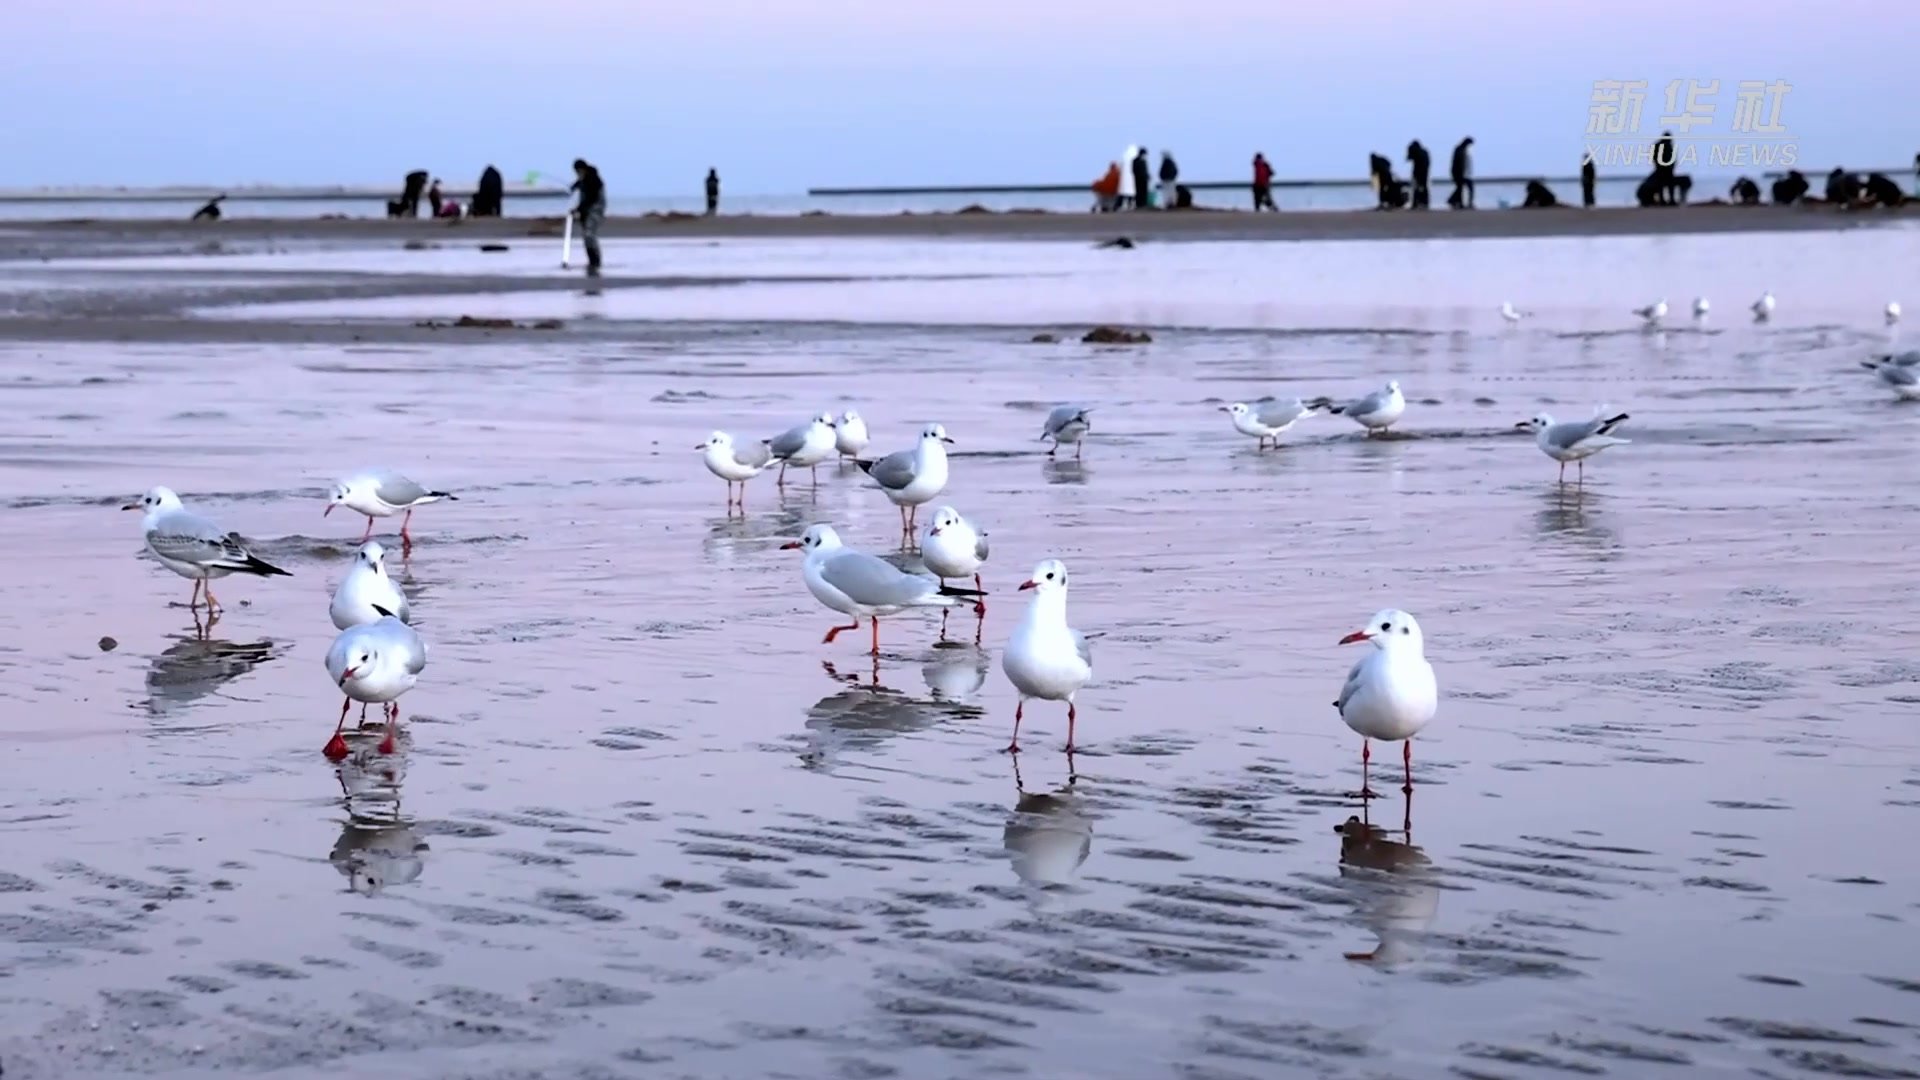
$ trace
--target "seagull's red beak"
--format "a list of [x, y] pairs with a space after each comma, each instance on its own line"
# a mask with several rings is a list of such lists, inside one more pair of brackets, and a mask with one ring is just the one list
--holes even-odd
[[941, 534], [941, 527], [935, 526], [930, 529], [929, 534], [931, 536], [937, 536]]
[[123, 505], [120, 509], [123, 511], [133, 511], [142, 509], [142, 505], [138, 503], [133, 503], [135, 504]]
[[1342, 638], [1338, 643], [1342, 645], [1360, 642], [1370, 640], [1370, 635], [1364, 631], [1355, 631]]
[[787, 550], [798, 549], [802, 547], [801, 542], [796, 540], [787, 542], [781, 545], [780, 550]]
[[338, 683], [342, 686], [357, 674], [357, 668], [348, 668], [342, 674]]
[[327, 507], [323, 511], [323, 517], [328, 516], [333, 508], [339, 504], [329, 503]]
[[1037, 582], [1030, 579], [1021, 584], [1018, 591], [1022, 591], [1037, 588]]

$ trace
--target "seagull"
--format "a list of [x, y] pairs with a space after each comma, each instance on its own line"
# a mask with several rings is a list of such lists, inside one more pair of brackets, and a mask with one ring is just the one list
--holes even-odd
[[[784, 488], [784, 476], [788, 466], [814, 468], [835, 452], [836, 439], [831, 413], [822, 412], [807, 422], [791, 429], [767, 441], [772, 458], [782, 463], [777, 485]], [[813, 482], [817, 487], [817, 471], [813, 471]]]
[[122, 506], [122, 511], [145, 510], [142, 527], [147, 547], [164, 567], [195, 582], [189, 608], [197, 611], [203, 588], [209, 613], [220, 606], [211, 591], [210, 580], [238, 572], [262, 576], [292, 576], [255, 556], [238, 533], [226, 531], [210, 520], [187, 511], [176, 493], [162, 485], [150, 489], [140, 501]]
[[903, 536], [910, 537], [917, 517], [917, 507], [937, 497], [948, 483], [948, 460], [945, 446], [954, 442], [946, 433], [942, 425], [935, 423], [924, 427], [915, 449], [895, 452], [877, 460], [855, 459], [855, 464], [873, 478], [891, 501], [901, 508]]
[[1250, 403], [1236, 402], [1220, 407], [1221, 411], [1229, 412], [1235, 431], [1258, 438], [1258, 449], [1265, 449], [1269, 440], [1278, 448], [1278, 435], [1289, 429], [1299, 420], [1323, 411], [1324, 406], [1304, 404], [1299, 398], [1280, 400], [1269, 396]]
[[1703, 319], [1708, 316], [1710, 308], [1709, 301], [1704, 296], [1693, 299], [1692, 312], [1695, 319]]
[[1556, 423], [1552, 416], [1543, 412], [1516, 425], [1516, 429], [1535, 432], [1540, 450], [1560, 464], [1560, 482], [1564, 483], [1564, 465], [1569, 462], [1579, 462], [1579, 482], [1584, 482], [1584, 459], [1614, 445], [1627, 444], [1630, 440], [1612, 437], [1610, 433], [1614, 427], [1630, 417], [1624, 413], [1609, 417], [1602, 417], [1603, 408], [1589, 421]]
[[1668, 312], [1668, 305], [1663, 297], [1655, 303], [1638, 309], [1634, 309], [1633, 314], [1641, 317], [1644, 323], [1650, 327], [1658, 325]]
[[409, 622], [409, 606], [403, 592], [389, 575], [384, 562], [384, 549], [378, 542], [368, 541], [359, 550], [352, 565], [336, 590], [329, 608], [330, 617], [336, 628], [342, 630], [377, 621], [388, 612], [403, 622]]
[[840, 631], [857, 630], [861, 617], [872, 621], [872, 656], [879, 656], [878, 619], [915, 607], [950, 607], [963, 599], [979, 599], [983, 592], [952, 587], [932, 578], [906, 573], [878, 557], [845, 547], [830, 524], [811, 525], [801, 539], [781, 545], [783, 550], [804, 549], [803, 576], [810, 593], [823, 605], [854, 618], [850, 625], [831, 627], [821, 643], [831, 643]]
[[1900, 304], [1896, 301], [1889, 301], [1884, 310], [1884, 317], [1887, 325], [1892, 325], [1896, 323], [1900, 320], [1902, 314]]
[[738, 448], [729, 432], [715, 430], [703, 444], [694, 447], [704, 451], [703, 460], [709, 471], [727, 482], [729, 509], [735, 504], [734, 483], [740, 484], [738, 503], [744, 511], [744, 494], [746, 481], [756, 476], [771, 464], [773, 456], [769, 443], [763, 440], [744, 449]]
[[1771, 292], [1767, 290], [1750, 306], [1755, 322], [1764, 322], [1769, 320], [1775, 309], [1776, 304], [1774, 296]]
[[1904, 367], [1911, 367], [1920, 366], [1920, 349], [1911, 349], [1898, 354], [1881, 354], [1869, 361], [1862, 361], [1863, 366], [1872, 369], [1884, 364], [1891, 364]]
[[1382, 389], [1355, 400], [1336, 405], [1331, 399], [1322, 397], [1306, 404], [1313, 408], [1324, 408], [1333, 413], [1347, 416], [1367, 429], [1368, 437], [1372, 437], [1376, 431], [1384, 431], [1399, 419], [1405, 409], [1405, 400], [1398, 380], [1392, 380]]
[[[926, 567], [941, 579], [973, 577], [975, 588], [984, 592], [978, 570], [988, 557], [989, 549], [987, 534], [978, 530], [951, 506], [942, 506], [937, 509], [921, 543], [921, 556]], [[976, 601], [975, 614], [984, 615], [986, 609], [983, 601]], [[943, 628], [947, 612], [943, 611]]]
[[1059, 560], [1046, 560], [1037, 565], [1031, 577], [1019, 589], [1036, 591], [1034, 597], [1003, 651], [1002, 669], [1019, 693], [1013, 735], [1006, 752], [1018, 754], [1018, 733], [1026, 700], [1034, 698], [1067, 702], [1069, 725], [1066, 752], [1074, 751], [1075, 695], [1091, 677], [1091, 654], [1087, 639], [1068, 624], [1066, 614], [1067, 592], [1067, 569]]
[[1510, 301], [1506, 301], [1500, 307], [1499, 314], [1507, 323], [1517, 323], [1530, 316], [1532, 312], [1524, 312], [1516, 309]]
[[1076, 460], [1080, 457], [1083, 447], [1082, 439], [1090, 430], [1089, 407], [1072, 404], [1063, 404], [1053, 408], [1043, 424], [1040, 440], [1052, 439], [1055, 445], [1047, 451], [1049, 457], [1053, 457], [1061, 445], [1076, 445]]
[[430, 490], [392, 469], [381, 467], [373, 467], [359, 471], [333, 486], [324, 516], [338, 505], [367, 516], [367, 528], [361, 540], [366, 542], [371, 536], [375, 518], [405, 512], [401, 532], [404, 554], [410, 552], [411, 542], [409, 530], [411, 514], [416, 507], [443, 499], [457, 501], [456, 496], [444, 491]]
[[870, 441], [869, 433], [866, 423], [856, 411], [846, 410], [834, 425], [836, 449], [840, 456], [856, 458], [865, 451]]
[[1437, 686], [1432, 666], [1424, 659], [1422, 630], [1411, 615], [1390, 608], [1374, 614], [1365, 627], [1343, 637], [1339, 644], [1370, 642], [1375, 648], [1353, 666], [1335, 704], [1348, 727], [1363, 736], [1363, 781], [1360, 799], [1378, 797], [1366, 784], [1371, 740], [1406, 741], [1403, 751], [1406, 794], [1411, 794], [1411, 739], [1431, 721], [1437, 708]]
[[1907, 353], [1898, 358], [1890, 357], [1869, 361], [1862, 361], [1862, 366], [1875, 373], [1880, 382], [1891, 388], [1900, 400], [1920, 400], [1920, 353]]
[[427, 662], [427, 647], [418, 634], [391, 611], [380, 610], [381, 619], [344, 630], [334, 641], [324, 660], [329, 674], [347, 696], [335, 732], [322, 751], [331, 760], [340, 761], [348, 752], [342, 733], [347, 715], [353, 701], [382, 703], [387, 722], [386, 734], [377, 749], [383, 754], [393, 753], [399, 715], [398, 698], [412, 688]]

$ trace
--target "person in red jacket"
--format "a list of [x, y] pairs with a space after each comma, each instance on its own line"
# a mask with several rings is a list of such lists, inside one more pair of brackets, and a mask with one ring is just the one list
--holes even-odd
[[1256, 153], [1252, 164], [1253, 172], [1252, 191], [1254, 212], [1264, 209], [1277, 210], [1271, 194], [1272, 170], [1262, 153]]
[[1117, 162], [1112, 162], [1104, 175], [1091, 186], [1096, 197], [1095, 212], [1110, 212], [1118, 209], [1121, 180], [1120, 168]]

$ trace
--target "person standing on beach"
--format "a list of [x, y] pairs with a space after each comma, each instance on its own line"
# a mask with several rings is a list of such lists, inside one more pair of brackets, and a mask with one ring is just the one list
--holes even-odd
[[1271, 194], [1272, 169], [1262, 153], [1256, 153], [1252, 161], [1253, 177], [1252, 185], [1253, 209], [1256, 213], [1263, 209], [1278, 211]]
[[1134, 184], [1136, 209], [1146, 209], [1151, 207], [1150, 151], [1146, 148], [1141, 146], [1132, 160], [1131, 169]]
[[1652, 182], [1659, 195], [1658, 202], [1662, 204], [1671, 204], [1675, 201], [1674, 194], [1676, 163], [1674, 142], [1670, 131], [1663, 131], [1661, 137], [1654, 142], [1652, 151], [1653, 159]]
[[1157, 205], [1163, 208], [1173, 208], [1177, 205], [1176, 192], [1179, 169], [1170, 151], [1163, 151], [1158, 173], [1159, 184]]
[[1590, 153], [1584, 155], [1580, 173], [1580, 177], [1583, 205], [1587, 208], [1593, 208], [1596, 204], [1596, 169], [1593, 157]]
[[603, 181], [596, 168], [583, 159], [576, 159], [572, 164], [577, 179], [570, 189], [579, 193], [574, 213], [580, 224], [583, 246], [588, 257], [587, 276], [596, 277], [601, 274], [601, 251], [599, 243], [599, 233], [606, 211], [606, 195]]
[[1412, 170], [1412, 208], [1424, 210], [1430, 208], [1430, 154], [1416, 138], [1408, 144], [1406, 156]]
[[720, 181], [716, 168], [710, 168], [705, 181], [706, 216], [716, 216], [720, 193]]
[[1453, 209], [1474, 209], [1474, 185], [1471, 175], [1471, 148], [1475, 140], [1470, 136], [1465, 138], [1454, 148], [1451, 164], [1451, 177], [1453, 189], [1448, 201]]

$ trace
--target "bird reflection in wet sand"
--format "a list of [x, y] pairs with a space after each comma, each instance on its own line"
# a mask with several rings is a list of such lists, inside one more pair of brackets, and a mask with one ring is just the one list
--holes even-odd
[[1411, 840], [1411, 797], [1407, 799], [1400, 840], [1391, 839], [1390, 831], [1369, 823], [1364, 812], [1333, 828], [1341, 838], [1339, 870], [1344, 883], [1354, 892], [1356, 913], [1379, 940], [1372, 951], [1343, 954], [1349, 960], [1387, 966], [1417, 958], [1419, 942], [1436, 917], [1439, 895], [1430, 860]]
[[934, 701], [949, 704], [969, 715], [979, 715], [982, 711], [973, 701], [983, 688], [991, 667], [991, 655], [979, 645], [979, 638], [976, 634], [974, 645], [943, 648], [936, 647], [922, 667], [922, 674]]
[[1012, 757], [1017, 800], [1003, 832], [1003, 843], [1015, 872], [1023, 883], [1043, 890], [1067, 886], [1091, 853], [1092, 823], [1084, 811], [1083, 800], [1074, 790], [1079, 778], [1074, 771], [1073, 754], [1067, 756], [1068, 777], [1065, 784], [1052, 792], [1030, 793], [1024, 786], [1018, 756]]
[[386, 888], [410, 883], [421, 877], [428, 846], [417, 834], [414, 821], [403, 813], [400, 802], [407, 761], [404, 754], [382, 754], [376, 749], [377, 737], [370, 735], [349, 739], [352, 751], [335, 766], [348, 817], [328, 859], [347, 880], [349, 891], [371, 896]]
[[1555, 485], [1544, 490], [1536, 518], [1536, 530], [1542, 538], [1568, 539], [1584, 542], [1602, 550], [1614, 548], [1618, 538], [1615, 533], [1604, 525], [1605, 516], [1601, 511], [1605, 504], [1603, 496], [1583, 492], [1581, 488]]
[[1043, 477], [1048, 484], [1086, 484], [1090, 472], [1080, 459], [1065, 459], [1043, 458]]
[[254, 642], [234, 642], [212, 638], [211, 632], [220, 619], [216, 614], [210, 617], [195, 616], [193, 635], [177, 638], [175, 643], [153, 658], [146, 677], [148, 693], [147, 708], [153, 715], [163, 715], [219, 691], [225, 684], [275, 657], [275, 643], [265, 639]]
[[808, 709], [806, 747], [800, 759], [811, 768], [826, 768], [846, 751], [872, 751], [894, 736], [927, 730], [958, 711], [951, 705], [918, 699], [881, 683], [878, 659], [864, 680], [861, 673], [844, 674], [829, 661], [821, 664], [828, 675], [845, 687], [821, 699]]

